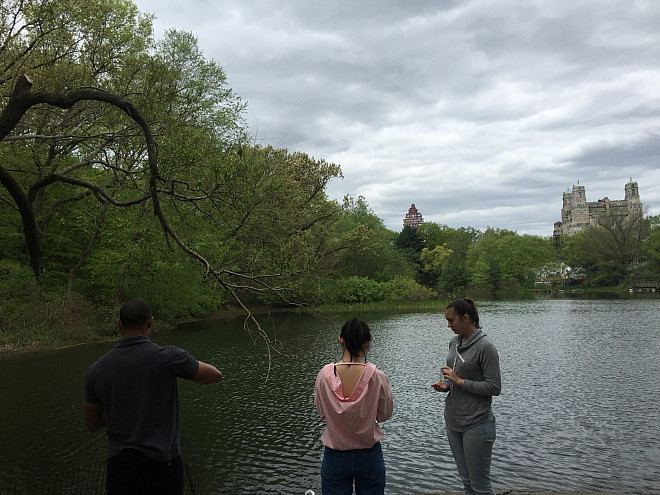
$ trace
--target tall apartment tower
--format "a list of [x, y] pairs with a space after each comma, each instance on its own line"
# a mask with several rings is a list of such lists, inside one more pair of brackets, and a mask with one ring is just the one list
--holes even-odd
[[413, 203], [406, 214], [403, 220], [403, 227], [410, 226], [416, 229], [424, 223], [422, 215], [417, 209]]
[[555, 237], [563, 235], [574, 235], [581, 231], [584, 226], [597, 224], [599, 216], [605, 213], [615, 211], [626, 215], [630, 213], [642, 210], [642, 204], [639, 195], [638, 183], [631, 179], [625, 186], [625, 198], [621, 200], [611, 200], [607, 197], [594, 202], [587, 202], [585, 187], [579, 184], [573, 186], [572, 191], [563, 192], [563, 203], [561, 213], [561, 221], [555, 222], [553, 234]]

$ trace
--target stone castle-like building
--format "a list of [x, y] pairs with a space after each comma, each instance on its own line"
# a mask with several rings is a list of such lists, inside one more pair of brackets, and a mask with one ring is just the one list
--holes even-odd
[[422, 215], [417, 209], [413, 203], [409, 209], [403, 220], [403, 227], [410, 226], [416, 229], [424, 223]]
[[573, 186], [572, 191], [563, 192], [563, 204], [561, 212], [562, 221], [554, 222], [553, 238], [563, 235], [571, 236], [580, 232], [583, 227], [597, 223], [600, 215], [607, 212], [616, 211], [626, 214], [642, 210], [642, 204], [640, 200], [638, 186], [632, 179], [625, 186], [625, 198], [621, 200], [611, 200], [607, 197], [594, 202], [587, 202], [585, 187], [579, 184]]

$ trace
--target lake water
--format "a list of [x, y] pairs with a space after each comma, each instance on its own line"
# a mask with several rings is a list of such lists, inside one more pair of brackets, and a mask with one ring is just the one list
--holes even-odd
[[[493, 402], [498, 427], [491, 475], [496, 489], [600, 490], [660, 494], [660, 298], [609, 300], [562, 299], [478, 302], [482, 326], [499, 350], [504, 391]], [[274, 355], [268, 382], [266, 349], [259, 337], [242, 330], [243, 318], [189, 325], [174, 334], [154, 337], [155, 342], [183, 346], [200, 359], [217, 365], [225, 375], [222, 383], [208, 386], [180, 381], [181, 433], [188, 439], [205, 466], [204, 492], [210, 494], [302, 494], [310, 488], [320, 493], [321, 434], [324, 427], [313, 406], [313, 387], [316, 374], [325, 363], [339, 359], [338, 333], [347, 316], [317, 318], [285, 314], [262, 319], [269, 332], [282, 346], [282, 355]], [[444, 431], [443, 395], [432, 390], [429, 385], [439, 378], [451, 334], [441, 313], [361, 313], [355, 315], [371, 324], [373, 341], [367, 357], [388, 375], [394, 392], [394, 416], [384, 424], [385, 438], [382, 442], [387, 469], [387, 494], [408, 494], [461, 489]], [[104, 458], [108, 441], [101, 431], [91, 434], [84, 429], [82, 410], [84, 372], [90, 364], [112, 346], [95, 344], [19, 357], [0, 357], [0, 481], [53, 473]]]

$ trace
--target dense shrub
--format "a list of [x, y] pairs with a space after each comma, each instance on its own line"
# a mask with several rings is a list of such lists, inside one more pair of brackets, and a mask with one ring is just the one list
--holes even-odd
[[334, 302], [349, 303], [363, 303], [383, 301], [383, 292], [380, 283], [365, 277], [360, 277], [354, 276], [338, 280], [334, 287], [333, 296]]
[[383, 301], [403, 301], [414, 302], [430, 300], [436, 298], [437, 294], [432, 290], [421, 285], [412, 279], [400, 276], [385, 282], [377, 282], [369, 278], [352, 276], [347, 278], [336, 280], [326, 286], [324, 302], [331, 303], [367, 303]]
[[437, 295], [433, 290], [419, 284], [414, 280], [402, 277], [397, 277], [387, 282], [383, 282], [381, 285], [385, 300], [392, 301], [424, 301], [434, 299]]

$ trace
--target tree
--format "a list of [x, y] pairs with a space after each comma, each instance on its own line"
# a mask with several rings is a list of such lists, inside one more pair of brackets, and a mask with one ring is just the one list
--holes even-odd
[[394, 242], [396, 234], [385, 227], [382, 219], [377, 216], [369, 206], [364, 197], [360, 196], [351, 202], [344, 213], [335, 224], [335, 236], [342, 241], [337, 252], [337, 275], [344, 277], [353, 276], [370, 278], [378, 282], [388, 281], [398, 276], [414, 279], [416, 269], [400, 255], [399, 251], [394, 248]]
[[525, 235], [511, 235], [502, 238], [502, 252], [505, 253], [501, 265], [501, 281], [506, 284], [511, 284], [520, 286], [531, 285], [536, 279], [540, 269], [546, 264], [556, 259], [555, 251], [550, 241], [537, 236]]
[[422, 250], [420, 258], [423, 263], [423, 271], [431, 277], [432, 283], [434, 286], [437, 282], [437, 278], [441, 276], [445, 261], [453, 253], [443, 245], [437, 245], [432, 249], [426, 248], [422, 248]]
[[437, 246], [445, 244], [447, 241], [447, 233], [450, 229], [448, 226], [439, 224], [434, 222], [425, 222], [417, 228], [417, 232], [423, 240], [424, 247], [432, 250]]
[[567, 262], [573, 266], [584, 266], [591, 281], [599, 283], [617, 283], [628, 277], [636, 264], [645, 260], [651, 227], [651, 219], [645, 218], [642, 211], [626, 212], [611, 211], [600, 216], [597, 224], [587, 226], [578, 234], [567, 239], [562, 252]]
[[467, 263], [470, 285], [477, 288], [491, 290], [497, 288], [501, 278], [501, 265], [504, 255], [501, 250], [501, 243], [498, 241], [501, 234], [497, 231], [489, 228], [483, 234], [476, 243], [470, 246], [467, 255]]
[[[114, 93], [120, 98], [133, 88], [127, 83], [144, 63], [146, 50], [151, 39], [151, 25], [148, 18], [139, 17], [133, 3], [100, 1], [84, 2], [69, 0], [61, 2], [28, 1], [5, 2], [0, 13], [4, 30], [0, 30], [0, 86], [9, 97], [0, 121], [0, 134], [8, 151], [4, 156], [14, 157], [1, 171], [1, 179], [22, 217], [26, 246], [35, 276], [40, 278], [43, 261], [43, 246], [49, 223], [64, 206], [72, 202], [94, 199], [94, 194], [103, 195], [79, 184], [99, 180], [98, 168], [122, 156], [114, 144], [132, 135], [139, 135], [139, 123], [119, 118], [122, 125], [112, 124], [118, 118], [112, 107], [124, 111], [112, 104], [105, 106], [96, 103], [106, 100], [112, 89], [122, 88], [125, 93]], [[21, 71], [28, 72], [40, 89], [35, 93], [31, 91], [32, 83]], [[104, 191], [109, 197], [114, 187], [109, 183]], [[113, 181], [111, 176], [103, 178], [101, 183]], [[90, 9], [99, 14], [91, 17], [86, 9]], [[105, 91], [92, 88], [104, 86]]]
[[416, 230], [423, 239], [425, 248], [431, 250], [441, 246], [446, 250], [448, 256], [443, 256], [442, 266], [437, 269], [430, 282], [437, 284], [440, 288], [449, 293], [456, 293], [467, 285], [469, 278], [466, 262], [468, 249], [478, 238], [481, 232], [471, 227], [463, 227], [456, 229], [431, 222], [426, 222]]
[[449, 228], [445, 228], [445, 246], [452, 251], [444, 262], [441, 275], [440, 285], [446, 292], [455, 293], [461, 290], [468, 285], [469, 279], [469, 273], [467, 267], [467, 260], [469, 247], [476, 242], [480, 235], [479, 231], [471, 227], [462, 227], [457, 229]]
[[648, 219], [650, 224], [650, 230], [648, 238], [647, 253], [648, 258], [651, 265], [651, 272], [657, 276], [660, 276], [660, 215], [656, 215]]
[[[14, 1], [0, 6], [0, 87], [6, 95], [0, 115], [0, 182], [8, 193], [0, 203], [15, 219], [11, 225], [20, 225], [30, 265], [37, 280], [42, 276], [45, 252], [51, 263], [65, 265], [69, 278], [88, 262], [90, 270], [109, 279], [119, 274], [118, 296], [131, 284], [135, 262], [142, 259], [141, 276], [165, 283], [167, 275], [189, 273], [190, 260], [202, 268], [199, 275], [235, 299], [269, 344], [269, 363], [272, 344], [237, 292], [242, 291], [256, 298], [276, 298], [285, 303], [298, 302], [302, 275], [323, 267], [336, 247], [331, 227], [344, 206], [328, 200], [324, 192], [328, 181], [342, 174], [339, 166], [298, 153], [245, 145], [239, 117], [244, 106], [227, 86], [222, 69], [203, 59], [192, 36], [171, 31], [152, 53], [150, 19], [139, 16], [133, 4], [123, 0], [64, 0], [60, 2]], [[76, 234], [66, 241], [81, 254], [76, 258], [59, 258], [50, 242], [72, 231]], [[123, 245], [136, 245], [133, 259], [111, 242], [113, 234]], [[176, 246], [187, 258], [173, 255]], [[90, 250], [98, 242], [103, 248]]]
[[394, 243], [395, 247], [399, 250], [406, 260], [417, 265], [421, 265], [420, 257], [422, 249], [424, 246], [424, 241], [415, 228], [410, 226], [404, 226], [402, 230], [396, 238]]
[[514, 232], [502, 229], [493, 229], [489, 228], [468, 251], [468, 262], [471, 286], [494, 289], [510, 286], [518, 287], [532, 284], [535, 280], [538, 272], [546, 264], [555, 259], [554, 249], [550, 241], [537, 236], [525, 235], [521, 236]]
[[[149, 126], [160, 150], [158, 187], [164, 184], [163, 195], [175, 194], [188, 187], [190, 177], [209, 156], [221, 157], [228, 141], [241, 135], [240, 114], [244, 106], [227, 86], [224, 71], [214, 63], [204, 60], [192, 35], [170, 30], [157, 46], [152, 45], [150, 18], [139, 15], [133, 3], [122, 0], [45, 2], [29, 1], [4, 3], [0, 13], [4, 28], [0, 34], [0, 87], [15, 86], [0, 119], [0, 134], [11, 151], [3, 156], [17, 157], [0, 171], [0, 179], [11, 196], [10, 202], [21, 214], [26, 246], [35, 277], [39, 278], [43, 269], [43, 248], [49, 237], [48, 225], [58, 211], [73, 202], [79, 202], [79, 209], [97, 209], [81, 232], [86, 230], [89, 240], [79, 239], [78, 251], [81, 255], [68, 272], [72, 276], [99, 235], [107, 205], [127, 206], [149, 200], [145, 147], [139, 123], [116, 112], [126, 112], [128, 102], [133, 110], [141, 107], [140, 115]], [[32, 82], [20, 73], [20, 68], [29, 71], [40, 91], [31, 92]], [[98, 200], [101, 208], [93, 208]]]

